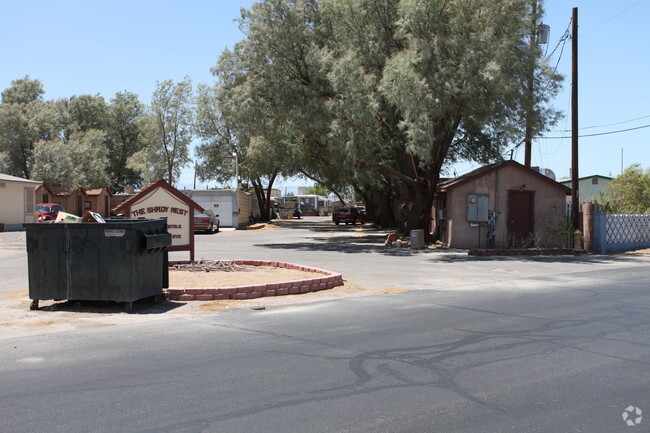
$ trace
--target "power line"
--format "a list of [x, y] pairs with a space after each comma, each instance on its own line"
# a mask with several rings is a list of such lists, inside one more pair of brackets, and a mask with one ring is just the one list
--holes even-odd
[[[580, 130], [593, 129], [604, 127], [614, 126], [629, 123], [648, 118], [650, 118], [650, 115], [646, 115], [648, 116], [644, 116], [633, 119], [607, 124], [590, 126], [588, 127], [580, 128]], [[570, 130], [564, 129], [566, 130], [555, 130], [552, 132], [571, 132], [571, 130]]]
[[[579, 135], [580, 138], [585, 137], [589, 137], [609, 135], [626, 132], [642, 129], [650, 127], [650, 124], [645, 125], [633, 128], [626, 129], [614, 131], [605, 132], [603, 133], [591, 134]], [[539, 136], [538, 139], [563, 139], [570, 138], [569, 136], [549, 137]]]
[[640, 3], [645, 0], [639, 0], [634, 3], [617, 14], [607, 19], [601, 23], [590, 29], [581, 34], [581, 35], [585, 35], [591, 32], [592, 31], [597, 29], [608, 23], [621, 15], [634, 7]]

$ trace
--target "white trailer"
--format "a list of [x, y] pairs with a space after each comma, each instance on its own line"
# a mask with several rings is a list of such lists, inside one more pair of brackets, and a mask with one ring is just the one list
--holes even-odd
[[247, 224], [250, 219], [252, 204], [252, 199], [251, 194], [243, 191], [225, 190], [183, 190], [182, 192], [206, 210], [212, 210], [219, 219], [221, 227], [238, 227]]

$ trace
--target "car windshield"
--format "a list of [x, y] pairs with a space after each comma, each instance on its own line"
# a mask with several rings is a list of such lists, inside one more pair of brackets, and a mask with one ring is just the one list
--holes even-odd
[[42, 205], [37, 205], [35, 208], [36, 211], [39, 212], [50, 212], [50, 206]]

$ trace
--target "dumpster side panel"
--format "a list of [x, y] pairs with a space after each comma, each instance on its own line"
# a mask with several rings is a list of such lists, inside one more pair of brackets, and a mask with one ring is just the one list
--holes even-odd
[[163, 281], [163, 271], [162, 267], [163, 261], [162, 252], [145, 252], [137, 257], [134, 264], [135, 274], [137, 279], [134, 285], [134, 296], [141, 298], [157, 295], [162, 293]]
[[40, 230], [38, 232], [31, 228], [38, 224], [26, 224], [26, 244], [28, 255], [28, 265], [29, 299], [67, 299], [67, 294], [65, 288], [61, 281], [59, 269], [64, 265], [60, 250], [59, 233], [55, 230]]
[[29, 295], [31, 299], [64, 299], [132, 302], [146, 297], [162, 294], [162, 288], [166, 286], [166, 251], [171, 242], [171, 236], [166, 229], [166, 220], [107, 220], [105, 224], [97, 223], [25, 224], [28, 256], [29, 282]]
[[64, 274], [68, 291], [67, 299], [82, 300], [102, 300], [100, 292], [99, 275], [98, 271], [101, 258], [100, 251], [100, 243], [96, 230], [70, 224], [62, 224], [65, 228], [62, 244], [62, 249], [65, 256], [64, 264], [66, 268]]
[[133, 284], [133, 275], [134, 271], [132, 266], [135, 234], [133, 230], [122, 228], [107, 228], [100, 231], [100, 235], [102, 242], [102, 259], [98, 273], [100, 277], [102, 300], [109, 300], [130, 302], [134, 300], [131, 295], [131, 291]]

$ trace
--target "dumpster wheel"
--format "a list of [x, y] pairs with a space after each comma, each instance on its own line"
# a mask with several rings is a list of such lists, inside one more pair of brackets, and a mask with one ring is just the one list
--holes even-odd
[[39, 306], [39, 300], [37, 299], [33, 299], [30, 305], [30, 310], [38, 310]]

